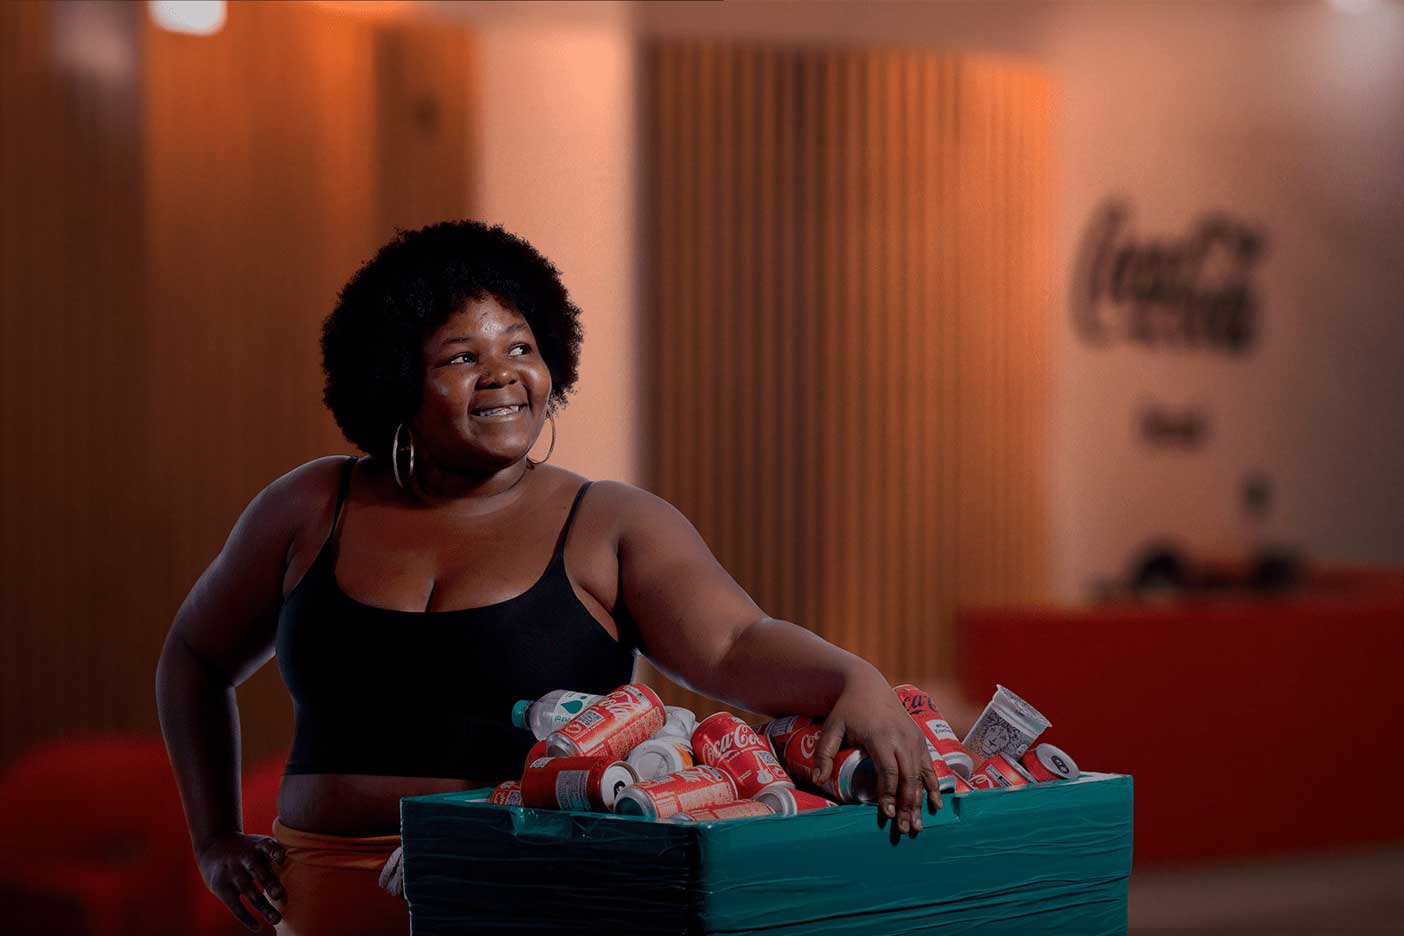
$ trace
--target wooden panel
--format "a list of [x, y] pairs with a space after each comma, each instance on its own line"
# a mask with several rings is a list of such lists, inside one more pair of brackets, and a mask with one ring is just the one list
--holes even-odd
[[144, 525], [144, 441], [149, 423], [145, 383], [149, 352], [143, 312], [140, 55], [142, 7], [133, 5], [0, 3], [0, 379], [0, 732], [0, 763], [37, 741], [88, 725], [156, 724], [151, 689], [159, 639], [144, 584], [149, 568], [163, 564], [160, 548]]
[[[340, 14], [315, 4], [231, 3], [224, 29], [212, 36], [173, 35], [147, 22], [145, 4], [0, 4], [3, 122], [3, 403], [3, 588], [0, 593], [6, 673], [1, 681], [0, 757], [7, 759], [44, 737], [98, 730], [158, 731], [152, 688], [161, 641], [184, 596], [221, 547], [239, 513], [260, 488], [309, 457], [350, 450], [323, 406], [318, 335], [341, 284], [400, 226], [469, 213], [468, 45], [464, 33]], [[269, 665], [238, 692], [248, 757], [259, 758], [291, 742], [291, 707], [275, 666]]]
[[[654, 128], [648, 159], [655, 180], [649, 222], [657, 232], [648, 309], [658, 361], [650, 486], [689, 515], [725, 567], [769, 614], [804, 625], [872, 661], [893, 679], [944, 677], [951, 672], [951, 617], [958, 603], [1037, 598], [1046, 592], [1046, 445], [1051, 247], [1050, 82], [1034, 68], [990, 58], [942, 55], [919, 50], [803, 49], [711, 41], [663, 40], [650, 43], [646, 121]], [[649, 671], [671, 701], [713, 710], [719, 705], [681, 690]]]

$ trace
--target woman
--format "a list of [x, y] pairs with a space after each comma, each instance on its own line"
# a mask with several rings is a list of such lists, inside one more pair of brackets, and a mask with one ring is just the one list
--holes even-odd
[[[158, 708], [202, 873], [208, 886], [251, 931], [262, 925], [239, 898], [285, 933], [408, 932], [406, 903], [377, 884], [398, 844], [400, 797], [488, 786], [520, 775], [533, 736], [508, 722], [512, 702], [561, 688], [603, 693], [631, 680], [636, 651], [698, 692], [758, 713], [827, 715], [818, 761], [823, 780], [841, 743], [864, 746], [880, 765], [879, 807], [901, 832], [919, 831], [923, 789], [938, 809], [940, 798], [923, 738], [879, 671], [797, 625], [768, 617], [719, 565], [689, 521], [666, 501], [624, 482], [594, 481], [526, 456], [553, 415], [575, 386], [582, 327], [555, 268], [524, 241], [498, 228], [458, 221], [400, 234], [350, 279], [323, 328], [324, 399], [341, 430], [366, 458], [317, 458], [274, 481], [250, 502], [219, 555], [194, 585], [170, 629], [157, 671]], [[297, 727], [272, 837], [241, 831], [236, 688], [276, 652], [294, 703]]]

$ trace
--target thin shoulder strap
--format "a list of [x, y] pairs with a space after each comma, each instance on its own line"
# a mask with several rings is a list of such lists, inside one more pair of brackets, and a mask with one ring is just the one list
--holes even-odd
[[579, 489], [576, 494], [566, 521], [559, 536], [552, 562], [563, 559], [565, 543], [579, 504], [585, 493], [593, 483], [593, 481], [586, 481]]
[[334, 550], [339, 517], [348, 494], [351, 477], [354, 466], [359, 459], [358, 456], [349, 456], [343, 464], [337, 498], [333, 518], [333, 522], [323, 552]]

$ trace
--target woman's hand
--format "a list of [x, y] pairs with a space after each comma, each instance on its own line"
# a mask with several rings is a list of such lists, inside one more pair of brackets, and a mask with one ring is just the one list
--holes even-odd
[[281, 920], [281, 915], [268, 901], [265, 895], [279, 901], [284, 900], [285, 892], [272, 867], [273, 863], [284, 863], [286, 856], [284, 848], [271, 836], [228, 833], [214, 839], [203, 848], [198, 857], [199, 868], [208, 887], [250, 931], [259, 932], [263, 924], [242, 905], [239, 898], [243, 897], [271, 923], [275, 925]]
[[857, 746], [865, 749], [877, 767], [879, 808], [890, 818], [895, 818], [901, 833], [921, 829], [923, 787], [929, 796], [932, 810], [939, 809], [942, 804], [938, 781], [922, 733], [894, 691], [875, 668], [867, 667], [849, 680], [824, 723], [815, 756], [815, 783], [824, 782], [830, 774], [835, 756], [841, 747]]

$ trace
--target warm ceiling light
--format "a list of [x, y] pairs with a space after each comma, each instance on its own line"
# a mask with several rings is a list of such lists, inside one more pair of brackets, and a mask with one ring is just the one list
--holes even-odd
[[197, 35], [211, 35], [221, 30], [226, 18], [226, 0], [150, 0], [148, 7], [152, 19], [161, 27], [169, 31]]

